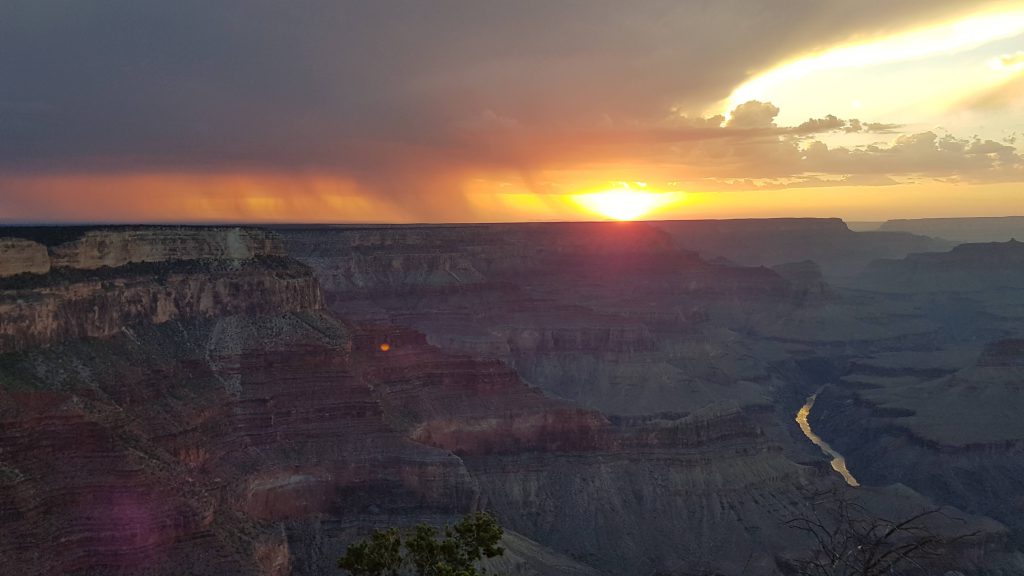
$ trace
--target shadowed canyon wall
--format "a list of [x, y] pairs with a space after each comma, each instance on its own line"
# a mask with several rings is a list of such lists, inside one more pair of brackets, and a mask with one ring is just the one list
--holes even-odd
[[[447, 522], [471, 510], [491, 509], [509, 530], [502, 569], [511, 574], [779, 574], [779, 558], [798, 554], [810, 543], [781, 527], [785, 520], [807, 512], [816, 493], [845, 487], [814, 448], [801, 443], [791, 413], [826, 374], [847, 374], [885, 346], [924, 346], [944, 332], [921, 321], [893, 328], [867, 314], [879, 301], [830, 287], [816, 262], [746, 267], [682, 250], [666, 231], [640, 223], [248, 229], [175, 227], [9, 230], [0, 247], [0, 525], [0, 574], [329, 574], [346, 545], [378, 526]], [[984, 548], [955, 568], [1013, 564], [1012, 534], [997, 522], [948, 509], [983, 534]], [[911, 513], [933, 504], [910, 489], [876, 485], [852, 494], [874, 509]], [[994, 344], [979, 367], [1003, 370], [1016, 347]]]

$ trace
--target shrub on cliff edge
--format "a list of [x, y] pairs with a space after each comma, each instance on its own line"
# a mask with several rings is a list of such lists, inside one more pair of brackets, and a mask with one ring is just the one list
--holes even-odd
[[505, 550], [498, 545], [504, 532], [493, 516], [482, 511], [464, 518], [453, 526], [445, 526], [441, 531], [431, 526], [420, 524], [404, 535], [396, 528], [375, 531], [369, 539], [350, 545], [345, 554], [338, 562], [338, 566], [354, 576], [478, 576], [486, 572], [476, 564], [482, 560], [502, 555]]

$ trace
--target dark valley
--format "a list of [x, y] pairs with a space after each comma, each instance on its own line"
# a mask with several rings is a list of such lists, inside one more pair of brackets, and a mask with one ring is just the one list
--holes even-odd
[[[346, 547], [378, 527], [449, 522], [475, 510], [490, 510], [505, 527], [508, 553], [492, 565], [505, 574], [780, 574], [815, 543], [785, 522], [811, 513], [821, 494], [840, 493], [879, 515], [907, 516], [934, 508], [943, 512], [928, 528], [943, 534], [971, 533], [928, 568], [970, 574], [1015, 574], [1024, 569], [1024, 429], [1018, 416], [1024, 405], [1024, 285], [1014, 276], [1024, 254], [1017, 242], [958, 245], [904, 233], [851, 232], [838, 220], [242, 228], [176, 227], [10, 228], [0, 230], [0, 556], [5, 574], [329, 574]], [[816, 393], [807, 423], [844, 458], [860, 486], [849, 486], [795, 422], [796, 411]]]

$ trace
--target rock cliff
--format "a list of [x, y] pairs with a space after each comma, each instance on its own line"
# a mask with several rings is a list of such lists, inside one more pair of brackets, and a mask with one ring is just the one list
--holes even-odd
[[897, 219], [884, 222], [880, 229], [884, 231], [907, 232], [941, 238], [957, 243], [1004, 242], [1013, 238], [1024, 239], [1024, 216], [1008, 216], [1006, 217], [956, 218]]
[[51, 262], [45, 246], [32, 241], [18, 238], [0, 238], [0, 278], [22, 274], [44, 274], [50, 270]]
[[[267, 315], [249, 314], [133, 326], [105, 340], [76, 340], [0, 356], [2, 382], [0, 512], [6, 530], [0, 551], [10, 569], [25, 574], [123, 572], [218, 574], [317, 574], [329, 569], [360, 526], [430, 517], [449, 518], [483, 505], [497, 512], [511, 528], [560, 551], [596, 561], [664, 566], [660, 558], [643, 559], [669, 541], [652, 541], [640, 547], [612, 548], [574, 533], [580, 523], [593, 522], [613, 540], [620, 521], [639, 526], [655, 508], [676, 527], [693, 527], [698, 515], [709, 514], [724, 485], [735, 482], [744, 513], [719, 515], [705, 538], [718, 541], [741, 538], [746, 523], [774, 524], [781, 512], [750, 498], [749, 485], [798, 487], [819, 481], [816, 472], [788, 462], [744, 415], [735, 412], [657, 421], [616, 421], [544, 396], [499, 363], [444, 354], [415, 332], [387, 327], [351, 328], [316, 311]], [[669, 482], [665, 492], [620, 500], [636, 484], [637, 466]], [[536, 517], [537, 510], [572, 506], [580, 504], [560, 533], [550, 532], [555, 516]], [[564, 495], [589, 485], [586, 499], [563, 500]], [[51, 551], [44, 545], [57, 534], [62, 544]]]
[[[35, 574], [146, 570], [151, 573], [240, 574], [290, 573], [294, 563], [330, 565], [331, 557], [307, 557], [291, 550], [289, 526], [326, 513], [347, 515], [469, 510], [477, 490], [457, 459], [446, 452], [418, 444], [390, 425], [369, 384], [353, 376], [346, 329], [317, 311], [262, 316], [249, 314], [155, 325], [138, 324], [109, 339], [75, 341], [3, 356], [4, 409], [0, 419], [0, 441], [5, 467], [0, 499], [5, 533], [0, 555], [23, 573]], [[45, 544], [56, 534], [63, 544], [51, 550]]]
[[856, 286], [867, 289], [889, 292], [968, 292], [1007, 289], [1024, 289], [1024, 243], [1014, 240], [1000, 243], [962, 244], [947, 252], [916, 253], [899, 260], [878, 260], [872, 263], [857, 280]]
[[720, 256], [744, 265], [775, 265], [806, 260], [815, 261], [830, 278], [845, 280], [854, 276], [873, 260], [881, 258], [899, 258], [909, 253], [945, 249], [950, 246], [949, 242], [903, 232], [853, 232], [842, 220], [835, 218], [779, 218], [775, 219], [681, 221], [658, 222], [654, 225], [670, 233], [678, 246], [697, 251], [706, 256]]
[[[614, 414], [633, 414], [651, 411], [689, 411], [715, 402], [764, 403], [764, 389], [746, 377], [767, 378], [759, 367], [738, 375], [731, 362], [742, 354], [730, 333], [703, 334], [703, 327], [713, 323], [746, 331], [753, 316], [773, 317], [828, 290], [822, 279], [807, 279], [813, 268], [792, 281], [767, 268], [726, 265], [705, 261], [694, 253], [674, 247], [670, 235], [649, 223], [586, 223], [374, 228], [281, 229], [290, 252], [315, 270], [323, 285], [328, 306], [338, 315], [413, 326], [448, 350], [499, 359], [535, 385], [556, 396]], [[373, 274], [354, 274], [354, 263], [369, 261], [388, 263]]]
[[251, 228], [123, 227], [92, 229], [0, 228], [0, 234], [8, 234], [16, 237], [0, 238], [5, 263], [14, 263], [11, 267], [0, 268], [0, 276], [9, 276], [25, 272], [45, 273], [51, 268], [65, 268], [89, 270], [105, 267], [119, 267], [134, 263], [168, 262], [192, 260], [247, 260], [262, 256], [285, 256], [279, 237], [267, 231]]
[[[493, 510], [508, 529], [511, 555], [500, 567], [520, 575], [670, 573], [776, 575], [778, 555], [798, 553], [809, 543], [780, 528], [784, 520], [807, 511], [814, 494], [843, 485], [816, 453], [798, 444], [790, 406], [827, 377], [843, 375], [852, 390], [855, 369], [889, 375], [874, 355], [895, 347], [922, 349], [954, 330], [897, 315], [896, 328], [873, 316], [881, 301], [900, 309], [904, 301], [830, 290], [811, 263], [772, 269], [709, 261], [674, 245], [671, 235], [647, 223], [588, 223], [475, 226], [292, 228], [271, 232], [214, 228], [120, 228], [16, 231], [0, 290], [0, 574], [115, 573], [305, 576], [330, 572], [347, 545], [377, 526], [443, 523], [475, 509]], [[1014, 339], [1005, 336], [963, 368], [960, 355], [943, 354], [942, 372], [917, 371], [919, 377], [950, 378], [949, 403], [980, 382], [977, 374], [1018, 369]], [[919, 509], [927, 504], [912, 490], [864, 489], [879, 509]], [[863, 432], [864, 422], [845, 420], [869, 403], [868, 395], [832, 402], [825, 392], [820, 406], [843, 411], [833, 419]], [[925, 413], [916, 400], [912, 407], [881, 407], [886, 419]], [[964, 344], [1013, 324], [971, 325]], [[971, 519], [996, 544], [1004, 529]], [[865, 328], [855, 342], [845, 331], [851, 324]], [[1013, 396], [1008, 378], [1001, 382], [1004, 400]]]
[[[20, 271], [0, 280], [0, 353], [49, 344], [68, 338], [107, 337], [136, 322], [159, 323], [173, 320], [241, 313], [263, 313], [312, 309], [322, 306], [319, 285], [307, 267], [284, 257], [279, 238], [259, 230], [158, 228], [154, 229], [85, 231], [80, 238], [48, 247], [19, 238], [6, 241], [12, 252], [3, 251], [0, 257], [6, 269]], [[27, 262], [25, 254], [32, 254], [38, 259]]]

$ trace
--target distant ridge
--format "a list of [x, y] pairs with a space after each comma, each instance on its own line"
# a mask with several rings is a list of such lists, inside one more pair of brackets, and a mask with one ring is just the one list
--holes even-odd
[[872, 262], [857, 281], [858, 287], [887, 292], [969, 292], [989, 290], [1024, 289], [1024, 243], [1014, 240], [1003, 242], [961, 244], [947, 252], [938, 252], [911, 254], [902, 259], [882, 259]]
[[881, 225], [880, 231], [906, 232], [940, 238], [955, 242], [965, 243], [970, 242], [1004, 242], [1013, 238], [1024, 239], [1024, 216], [1008, 216], [1002, 217], [940, 218], [890, 220]]
[[809, 260], [817, 263], [829, 281], [855, 276], [871, 261], [882, 258], [901, 258], [911, 253], [947, 250], [952, 246], [947, 242], [905, 232], [855, 232], [840, 218], [777, 218], [773, 219], [665, 221], [649, 223], [671, 234], [678, 247], [698, 252], [709, 258], [719, 256], [743, 265], [753, 266], [760, 265], [772, 266]]

